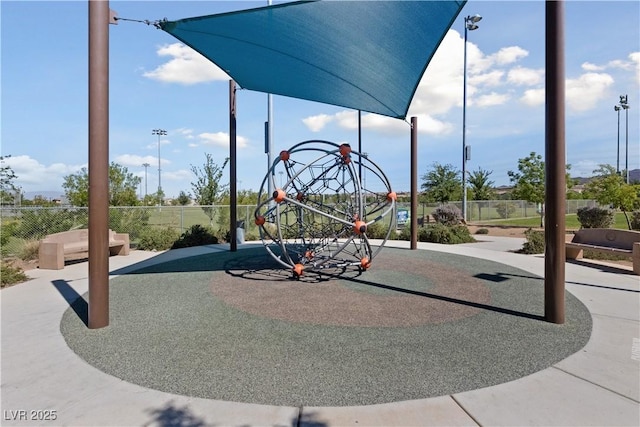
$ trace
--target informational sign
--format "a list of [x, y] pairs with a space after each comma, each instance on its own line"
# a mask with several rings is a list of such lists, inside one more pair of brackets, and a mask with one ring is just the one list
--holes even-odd
[[405, 209], [398, 209], [397, 212], [397, 221], [396, 219], [397, 226], [404, 226], [410, 222], [410, 215], [409, 210]]

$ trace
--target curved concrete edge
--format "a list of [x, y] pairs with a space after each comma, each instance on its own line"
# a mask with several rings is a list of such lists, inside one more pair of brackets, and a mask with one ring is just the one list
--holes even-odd
[[[40, 270], [32, 272], [33, 280], [1, 291], [2, 393], [2, 425], [128, 426], [133, 425], [233, 425], [321, 426], [342, 425], [364, 426], [455, 425], [640, 425], [640, 308], [640, 281], [633, 275], [616, 273], [606, 269], [567, 264], [567, 290], [580, 299], [591, 311], [594, 325], [591, 339], [583, 350], [547, 369], [512, 382], [449, 396], [360, 407], [315, 408], [278, 407], [192, 398], [146, 389], [108, 375], [87, 364], [68, 348], [59, 330], [60, 317], [69, 306], [68, 300], [87, 291], [87, 263], [81, 263], [55, 271]], [[507, 264], [541, 276], [544, 270], [544, 258], [485, 249], [476, 244], [449, 246], [420, 243], [418, 248], [484, 258]], [[222, 245], [158, 253], [133, 251], [129, 257], [110, 257], [110, 265], [113, 276], [144, 266], [177, 258], [228, 249]], [[28, 418], [31, 410], [56, 410], [56, 421], [14, 419], [24, 414]], [[392, 241], [389, 246], [408, 248], [408, 242]], [[254, 243], [240, 247], [255, 247]]]

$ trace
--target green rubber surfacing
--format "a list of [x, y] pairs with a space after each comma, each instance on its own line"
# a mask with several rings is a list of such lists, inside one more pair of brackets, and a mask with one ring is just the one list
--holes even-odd
[[88, 363], [109, 374], [135, 384], [162, 391], [196, 397], [250, 403], [293, 406], [355, 406], [425, 398], [461, 392], [503, 383], [540, 371], [580, 350], [588, 342], [592, 324], [587, 308], [571, 294], [566, 293], [566, 324], [556, 325], [542, 321], [544, 299], [543, 280], [527, 272], [487, 260], [443, 253], [385, 248], [365, 273], [347, 273], [342, 279], [327, 275], [305, 275], [301, 281], [292, 280], [289, 273], [281, 270], [262, 248], [197, 256], [156, 265], [113, 279], [110, 288], [110, 327], [90, 331], [71, 307], [63, 315], [60, 327], [68, 346]]

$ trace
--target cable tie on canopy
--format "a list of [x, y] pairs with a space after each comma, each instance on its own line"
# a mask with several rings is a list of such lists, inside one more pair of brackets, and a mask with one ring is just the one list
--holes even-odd
[[147, 25], [153, 25], [156, 29], [161, 29], [161, 23], [168, 22], [167, 18], [165, 16], [165, 18], [153, 21], [149, 20], [141, 20], [124, 18], [118, 17], [117, 16], [113, 18], [117, 21], [121, 20], [124, 21], [143, 23]]

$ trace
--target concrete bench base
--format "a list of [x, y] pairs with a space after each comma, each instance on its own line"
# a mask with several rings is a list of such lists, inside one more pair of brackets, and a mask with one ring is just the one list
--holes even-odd
[[566, 251], [566, 259], [583, 259], [583, 250], [587, 249], [601, 253], [622, 255], [632, 259], [634, 274], [640, 275], [640, 232], [631, 230], [609, 229], [581, 229], [576, 232], [571, 242], [567, 242], [565, 247]]
[[[44, 239], [40, 241], [39, 252], [39, 268], [59, 270], [64, 268], [65, 255], [76, 253], [89, 252], [88, 229], [79, 229], [49, 235]], [[108, 242], [110, 255], [129, 255], [130, 248], [129, 235], [125, 233], [122, 234], [109, 230], [109, 237]]]

